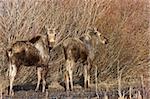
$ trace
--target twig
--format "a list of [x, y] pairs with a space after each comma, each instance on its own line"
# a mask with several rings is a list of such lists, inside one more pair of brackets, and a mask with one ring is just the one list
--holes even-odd
[[95, 81], [96, 93], [98, 99], [99, 99], [98, 91], [98, 87], [97, 74], [97, 66], [95, 66]]

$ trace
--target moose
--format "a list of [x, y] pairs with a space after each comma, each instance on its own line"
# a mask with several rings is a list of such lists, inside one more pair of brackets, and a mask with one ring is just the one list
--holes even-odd
[[[46, 33], [47, 33], [46, 37], [45, 35], [38, 35], [34, 37], [30, 40], [26, 41], [17, 41], [6, 51], [9, 62], [9, 75], [10, 85], [9, 94], [13, 94], [13, 83], [17, 74], [18, 73], [21, 66], [23, 65], [28, 67], [35, 66], [37, 68], [37, 72], [38, 80], [37, 85], [35, 90], [36, 92], [39, 88], [40, 82], [42, 79], [42, 92], [46, 91], [45, 90], [46, 82], [46, 75], [48, 71], [49, 53], [49, 48], [50, 50], [53, 46], [55, 41], [56, 34], [53, 30], [53, 34], [48, 28]], [[46, 45], [49, 44], [51, 45]]]
[[79, 61], [83, 64], [84, 72], [84, 88], [88, 88], [90, 83], [90, 74], [89, 72], [92, 66], [92, 62], [94, 58], [94, 54], [96, 46], [97, 46], [98, 42], [101, 42], [103, 44], [107, 44], [108, 42], [108, 40], [95, 28], [89, 28], [85, 34], [79, 38], [71, 38], [71, 37], [67, 39], [63, 42], [63, 50], [65, 58], [65, 65], [66, 69], [65, 76], [66, 90], [73, 90], [73, 80], [72, 76], [75, 65], [76, 62]]

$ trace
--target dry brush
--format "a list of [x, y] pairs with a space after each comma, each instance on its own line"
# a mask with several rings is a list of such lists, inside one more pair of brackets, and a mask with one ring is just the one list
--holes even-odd
[[[100, 44], [95, 52], [96, 56], [93, 65], [97, 66], [98, 71], [97, 74], [98, 78], [97, 83], [102, 83], [106, 84], [110, 86], [118, 85], [118, 79], [122, 78], [121, 79], [122, 88], [124, 85], [130, 86], [135, 85], [135, 83], [140, 85], [141, 75], [143, 78], [144, 86], [148, 86], [148, 74], [150, 57], [149, 56], [149, 48], [150, 50], [149, 41], [149, 11], [148, 0], [1, 0], [0, 3], [0, 53], [0, 72], [1, 76], [5, 75], [7, 71], [8, 67], [7, 60], [5, 54], [5, 50], [13, 43], [18, 40], [27, 40], [38, 34], [44, 34], [43, 26], [47, 25], [52, 28], [56, 28], [57, 34], [57, 41], [55, 49], [51, 53], [50, 67], [48, 78], [47, 80], [49, 83], [53, 80], [63, 82], [62, 76], [64, 68], [63, 63], [61, 52], [61, 46], [59, 46], [60, 42], [64, 39], [70, 37], [78, 37], [85, 33], [88, 27], [96, 27], [104, 35], [109, 39], [109, 43], [106, 47]], [[36, 75], [31, 72], [36, 69], [23, 68], [21, 72], [21, 76], [16, 80], [16, 83], [21, 84], [31, 82], [35, 83]], [[82, 72], [82, 68], [77, 68], [74, 74], [76, 81], [76, 75], [81, 76]], [[95, 80], [94, 73], [95, 67], [91, 71], [92, 76], [91, 79], [94, 83]], [[25, 69], [30, 71], [27, 73]]]

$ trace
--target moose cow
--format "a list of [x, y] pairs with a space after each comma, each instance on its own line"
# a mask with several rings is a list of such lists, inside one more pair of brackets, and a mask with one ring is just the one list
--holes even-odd
[[[41, 35], [36, 36], [30, 40], [28, 41], [18, 41], [13, 44], [9, 50], [7, 50], [7, 54], [9, 61], [9, 73], [10, 87], [9, 94], [12, 94], [13, 92], [12, 87], [13, 89], [13, 83], [16, 75], [19, 69], [22, 65], [30, 67], [31, 66], [35, 66], [37, 69], [38, 82], [35, 90], [36, 92], [39, 88], [41, 78], [43, 82], [42, 85], [42, 92], [46, 91], [45, 90], [46, 82], [46, 77], [45, 79], [48, 70], [49, 52], [48, 47], [54, 47], [51, 45], [45, 45], [48, 44], [54, 43], [55, 39], [56, 33], [50, 33], [50, 31], [47, 31], [47, 35], [46, 37]], [[52, 37], [54, 38], [50, 38], [51, 37]], [[52, 41], [50, 40], [52, 39]], [[47, 40], [47, 44], [46, 42]]]
[[66, 70], [65, 74], [66, 80], [65, 78], [66, 82], [66, 90], [73, 90], [73, 81], [72, 76], [74, 68], [76, 62], [79, 61], [83, 64], [84, 68], [84, 88], [88, 88], [89, 87], [90, 79], [89, 71], [91, 68], [92, 62], [94, 58], [95, 47], [96, 47], [99, 41], [104, 44], [107, 44], [107, 40], [101, 33], [96, 30], [98, 29], [90, 28], [89, 28], [87, 32], [87, 33], [79, 38], [70, 38], [66, 39], [63, 43], [63, 47], [66, 63], [65, 62]]

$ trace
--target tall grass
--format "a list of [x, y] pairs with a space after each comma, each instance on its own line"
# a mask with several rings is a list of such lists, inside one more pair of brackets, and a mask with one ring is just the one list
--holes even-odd
[[[148, 0], [1, 0], [0, 3], [0, 52], [0, 72], [3, 76], [6, 72], [8, 67], [5, 51], [11, 44], [18, 40], [27, 40], [38, 34], [44, 34], [43, 28], [45, 25], [51, 28], [56, 28], [57, 34], [57, 43], [61, 42], [64, 38], [71, 37], [78, 37], [85, 33], [88, 27], [95, 27], [104, 35], [108, 38], [109, 44], [105, 46], [100, 44], [97, 47], [95, 52], [96, 54], [95, 59], [93, 63], [93, 68], [95, 64], [98, 69], [98, 82], [104, 82], [108, 84], [118, 84], [118, 77], [120, 77], [123, 85], [131, 85], [135, 83], [140, 83], [139, 80], [142, 75], [144, 77], [143, 81], [148, 87], [148, 82], [147, 80], [149, 76], [148, 74], [149, 66], [149, 48], [150, 50], [149, 41], [149, 30], [148, 32], [149, 24], [149, 13]], [[24, 67], [23, 68], [17, 81], [18, 83], [35, 82], [35, 74], [32, 73], [33, 68], [29, 69]], [[56, 78], [60, 80], [62, 80], [61, 76], [62, 72], [62, 61], [61, 63], [50, 65], [48, 80], [49, 82]], [[50, 57], [55, 59], [54, 61], [61, 59], [63, 55], [58, 56], [60, 49], [56, 49], [51, 55], [56, 57]], [[94, 73], [95, 67], [91, 71], [91, 78], [94, 83]], [[58, 71], [57, 78], [54, 71]], [[83, 71], [81, 68], [79, 72]], [[53, 60], [51, 58], [51, 63]], [[29, 71], [27, 74], [27, 70]]]

